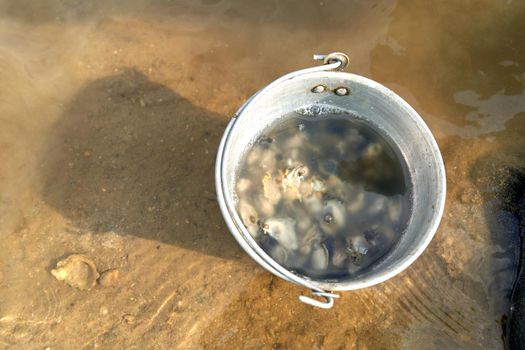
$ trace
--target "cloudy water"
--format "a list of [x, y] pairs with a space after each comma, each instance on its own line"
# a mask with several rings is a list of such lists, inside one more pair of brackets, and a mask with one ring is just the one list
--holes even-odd
[[246, 153], [240, 163], [236, 189], [238, 200], [237, 207], [242, 220], [250, 233], [267, 253], [279, 263], [289, 269], [316, 279], [343, 279], [352, 277], [364, 271], [386, 254], [397, 241], [405, 228], [410, 210], [410, 181], [404, 160], [399, 157], [393, 142], [381, 135], [365, 122], [352, 115], [326, 115], [315, 117], [306, 117], [292, 112], [267, 128]]

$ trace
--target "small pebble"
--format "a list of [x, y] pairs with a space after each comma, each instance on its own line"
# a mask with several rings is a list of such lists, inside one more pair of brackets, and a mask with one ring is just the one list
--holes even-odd
[[135, 323], [136, 319], [137, 318], [133, 315], [129, 314], [124, 314], [126, 315], [123, 315], [122, 319], [126, 324], [130, 324], [130, 325]]
[[99, 278], [98, 281], [99, 284], [104, 287], [114, 287], [118, 285], [119, 277], [119, 270], [117, 269], [110, 269], [105, 271], [104, 271]]

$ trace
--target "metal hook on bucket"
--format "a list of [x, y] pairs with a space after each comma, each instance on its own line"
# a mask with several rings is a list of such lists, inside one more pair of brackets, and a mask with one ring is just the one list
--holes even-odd
[[301, 295], [299, 298], [303, 303], [316, 307], [322, 308], [325, 309], [331, 309], [334, 303], [334, 298], [339, 298], [340, 296], [336, 294], [333, 294], [329, 292], [324, 292], [312, 290], [312, 294], [319, 297], [323, 297], [327, 300], [325, 302], [319, 301], [310, 297]]
[[325, 63], [323, 64], [328, 64], [339, 63], [339, 66], [335, 69], [340, 70], [341, 70], [345, 68], [349, 63], [349, 59], [348, 55], [345, 54], [340, 52], [332, 52], [334, 53], [326, 54], [314, 54], [313, 57], [314, 60], [321, 60]]

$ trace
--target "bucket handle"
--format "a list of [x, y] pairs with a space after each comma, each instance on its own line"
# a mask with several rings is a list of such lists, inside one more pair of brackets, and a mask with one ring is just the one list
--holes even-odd
[[312, 290], [311, 289], [311, 293], [316, 296], [325, 298], [327, 300], [325, 301], [320, 301], [304, 295], [299, 296], [299, 300], [304, 303], [312, 306], [321, 308], [325, 309], [329, 309], [333, 306], [335, 298], [339, 298], [340, 296], [336, 294], [333, 294], [329, 292], [323, 292]]
[[[260, 259], [265, 263], [261, 265], [278, 276], [286, 280], [311, 289], [311, 293], [315, 296], [324, 298], [325, 302], [303, 295], [299, 296], [299, 300], [306, 304], [324, 309], [329, 309], [333, 307], [335, 298], [339, 298], [339, 295], [328, 292], [319, 288], [308, 281], [301, 278], [289, 272], [283, 272], [284, 268], [272, 260], [265, 259], [265, 254], [262, 255], [250, 254], [255, 260], [261, 264]], [[339, 52], [335, 52], [327, 54], [317, 54], [313, 55], [313, 60], [323, 60], [323, 65], [307, 68], [286, 74], [277, 79], [253, 95], [239, 110], [234, 116], [232, 122], [250, 102], [257, 98], [259, 94], [270, 89], [286, 80], [295, 78], [297, 76], [304, 74], [322, 71], [337, 70], [343, 70], [349, 63], [349, 58], [346, 54]], [[257, 244], [249, 234], [248, 245]], [[231, 121], [228, 128], [232, 126]], [[258, 249], [254, 249], [256, 253]], [[227, 210], [231, 212], [230, 208]]]

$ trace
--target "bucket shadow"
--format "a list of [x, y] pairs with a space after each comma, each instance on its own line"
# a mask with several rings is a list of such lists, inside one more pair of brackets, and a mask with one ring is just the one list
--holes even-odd
[[43, 199], [50, 205], [62, 213], [81, 232], [111, 232], [138, 236], [225, 258], [232, 258], [239, 255], [239, 248], [225, 226], [216, 202], [214, 183], [214, 164], [216, 151], [225, 123], [220, 116], [194, 105], [165, 86], [150, 81], [143, 75], [133, 70], [91, 82], [81, 90], [66, 108], [64, 114], [55, 124], [50, 137], [51, 142], [44, 159]]

